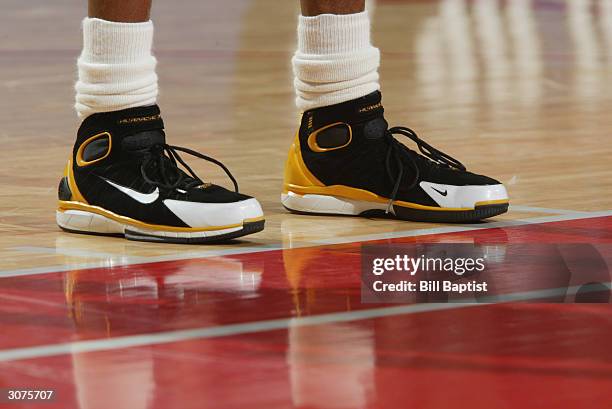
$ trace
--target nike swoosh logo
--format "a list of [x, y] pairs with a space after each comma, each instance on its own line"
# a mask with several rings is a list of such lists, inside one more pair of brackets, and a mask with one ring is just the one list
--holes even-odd
[[133, 199], [143, 204], [148, 204], [152, 203], [158, 199], [159, 195], [159, 188], [157, 188], [152, 192], [147, 194], [139, 192], [134, 190], [117, 184], [107, 179], [102, 179], [112, 186], [125, 194], [129, 196]]
[[441, 191], [433, 187], [430, 188], [432, 189], [441, 195], [445, 197], [446, 195], [447, 197], [448, 191], [448, 190]]

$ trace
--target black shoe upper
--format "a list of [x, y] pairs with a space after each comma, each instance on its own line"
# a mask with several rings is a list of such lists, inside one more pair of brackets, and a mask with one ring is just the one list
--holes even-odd
[[[299, 133], [301, 152], [304, 161], [309, 170], [325, 185], [344, 185], [373, 192], [383, 197], [431, 206], [439, 206], [424, 190], [418, 186], [421, 181], [459, 186], [474, 185], [495, 185], [501, 183], [493, 179], [466, 171], [461, 163], [424, 142], [410, 129], [401, 127], [389, 128], [384, 116], [384, 109], [381, 102], [381, 93], [377, 91], [361, 98], [335, 105], [311, 110], [304, 113]], [[393, 137], [394, 134], [403, 135], [413, 140], [419, 148], [420, 154], [408, 148]], [[315, 131], [319, 150], [309, 145], [309, 138]], [[320, 151], [326, 148], [333, 148], [326, 151]], [[334, 145], [342, 148], [333, 149]]]
[[[93, 114], [85, 119], [79, 129], [72, 157], [72, 168], [75, 180], [79, 190], [88, 203], [147, 223], [186, 227], [188, 226], [163, 205], [163, 200], [168, 199], [204, 203], [231, 203], [251, 198], [239, 193], [235, 179], [221, 163], [209, 157], [188, 149], [165, 144], [164, 122], [161, 117], [159, 107], [155, 105], [128, 109], [113, 112]], [[225, 170], [234, 183], [235, 191], [201, 181], [177, 153], [187, 153], [217, 164]], [[145, 194], [150, 194], [158, 190], [159, 194], [158, 199], [151, 203], [141, 203], [120, 190], [114, 184]], [[180, 163], [188, 172], [178, 167]]]

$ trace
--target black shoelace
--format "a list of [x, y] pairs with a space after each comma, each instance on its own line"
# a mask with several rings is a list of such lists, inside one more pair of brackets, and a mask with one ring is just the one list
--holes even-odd
[[[233, 183], [235, 192], [238, 193], [239, 190], [237, 181], [226, 166], [217, 160], [213, 158], [190, 149], [166, 144], [152, 145], [148, 150], [141, 166], [141, 173], [146, 182], [164, 188], [172, 190], [178, 188], [190, 189], [205, 184], [178, 154], [178, 151], [200, 158], [217, 165], [222, 168]], [[152, 168], [157, 169], [156, 173], [157, 177], [149, 177], [147, 174]], [[185, 175], [185, 173], [178, 167], [179, 162], [189, 173], [191, 177]]]
[[[385, 213], [389, 213], [398, 193], [404, 174], [404, 162], [403, 164], [401, 153], [408, 153], [403, 157], [408, 157], [415, 176], [407, 188], [409, 190], [416, 186], [420, 177], [420, 172], [418, 164], [415, 158], [416, 152], [412, 151], [395, 139], [393, 135], [402, 135], [407, 137], [416, 143], [422, 156], [426, 157], [432, 164], [452, 168], [463, 171], [466, 170], [465, 166], [460, 162], [449, 155], [435, 148], [419, 138], [417, 134], [411, 129], [406, 127], [394, 127], [387, 130], [385, 135], [389, 143], [389, 147], [387, 151], [385, 164], [387, 173], [390, 179], [394, 181], [394, 185], [387, 208]], [[395, 160], [398, 170], [395, 176], [391, 173], [391, 159], [392, 155]]]

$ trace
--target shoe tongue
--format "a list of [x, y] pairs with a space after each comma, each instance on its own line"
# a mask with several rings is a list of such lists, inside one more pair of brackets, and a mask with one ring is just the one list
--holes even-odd
[[382, 97], [380, 92], [376, 91], [363, 97], [359, 98], [348, 103], [352, 109], [352, 116], [358, 121], [365, 121], [379, 117], [382, 117], [384, 113], [384, 109], [382, 103]]
[[363, 128], [363, 134], [366, 139], [378, 139], [383, 137], [388, 129], [388, 122], [381, 116], [370, 120], [364, 123]]
[[384, 117], [384, 109], [382, 103], [381, 93], [377, 91], [354, 101], [354, 120], [351, 122], [363, 124], [363, 134], [366, 139], [377, 139], [383, 137], [388, 128], [388, 124]]
[[161, 144], [165, 143], [164, 125], [160, 113], [158, 106], [141, 107], [120, 111], [115, 123], [118, 130], [122, 136], [121, 147], [126, 150], [133, 151], [143, 150], [157, 144]]
[[146, 150], [152, 146], [165, 143], [165, 134], [163, 130], [153, 130], [151, 131], [147, 131], [141, 132], [131, 135], [124, 137], [121, 143], [121, 147], [125, 150], [130, 151], [135, 151]]
[[355, 133], [361, 135], [367, 139], [375, 139], [382, 138], [388, 128], [388, 124], [384, 118], [384, 109], [382, 103], [382, 97], [380, 91], [376, 91], [365, 96], [349, 101], [335, 105], [316, 109], [306, 113], [309, 124], [309, 128], [316, 129], [329, 124], [341, 121], [351, 125], [354, 131], [359, 130]]

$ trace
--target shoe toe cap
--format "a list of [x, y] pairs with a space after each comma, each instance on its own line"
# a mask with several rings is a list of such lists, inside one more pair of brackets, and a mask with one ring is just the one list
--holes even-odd
[[257, 220], [263, 218], [263, 212], [259, 203], [256, 199], [245, 196], [246, 199], [232, 202], [212, 203], [185, 201], [168, 199], [164, 200], [164, 204], [179, 218], [190, 227], [197, 228], [214, 228], [231, 227], [242, 224], [246, 222]]
[[478, 206], [493, 204], [502, 204], [509, 201], [508, 194], [504, 185], [496, 181], [497, 183], [478, 185], [465, 185], [459, 186], [421, 181], [420, 186], [440, 207], [447, 208], [467, 208], [472, 209]]

